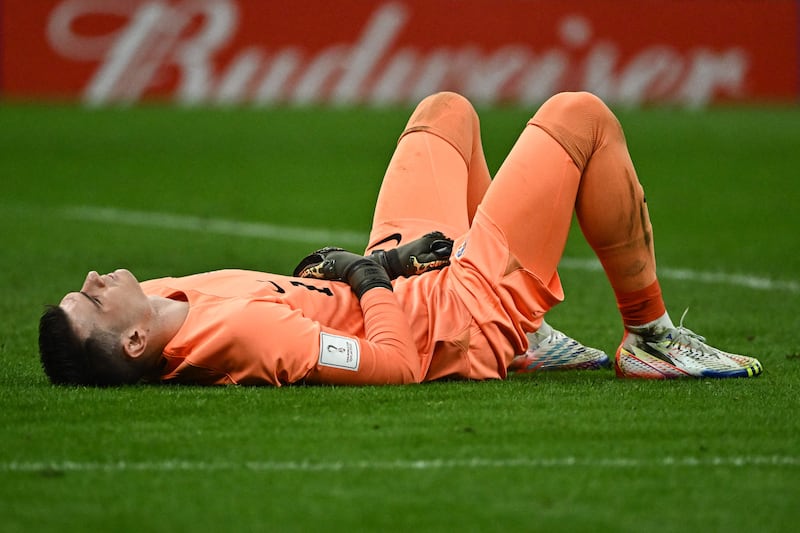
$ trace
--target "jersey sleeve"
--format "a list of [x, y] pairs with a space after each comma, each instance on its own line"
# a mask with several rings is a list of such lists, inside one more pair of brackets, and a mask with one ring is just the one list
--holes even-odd
[[363, 339], [354, 339], [339, 335], [336, 331], [322, 328], [320, 332], [320, 346], [317, 364], [306, 379], [307, 383], [316, 383], [350, 385], [372, 385], [418, 383], [421, 379], [421, 363], [408, 321], [392, 292], [382, 288], [376, 288], [364, 293], [360, 302], [364, 320], [365, 335]]

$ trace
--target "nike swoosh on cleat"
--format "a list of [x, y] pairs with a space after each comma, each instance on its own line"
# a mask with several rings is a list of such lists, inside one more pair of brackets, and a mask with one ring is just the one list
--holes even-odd
[[402, 237], [401, 233], [394, 233], [368, 246], [368, 249], [372, 249], [382, 244], [388, 243], [392, 241], [396, 241], [395, 247], [401, 243]]
[[646, 354], [661, 360], [670, 364], [674, 366], [676, 362], [666, 354], [662, 352], [649, 343], [645, 342], [643, 347], [641, 348], [638, 346], [634, 346], [634, 351], [638, 356], [640, 352]]
[[[622, 348], [627, 353], [629, 357], [636, 359], [639, 363], [648, 367], [663, 377], [658, 379], [671, 379], [681, 377], [692, 377], [692, 374], [676, 366], [671, 362], [666, 361], [663, 357], [656, 357], [647, 351], [631, 345], [630, 350]], [[664, 369], [654, 366], [652, 360], [659, 360], [666, 364], [674, 370], [674, 374], [665, 374]], [[657, 379], [650, 376], [643, 376], [635, 374], [629, 374], [635, 377], [647, 377], [651, 379]]]

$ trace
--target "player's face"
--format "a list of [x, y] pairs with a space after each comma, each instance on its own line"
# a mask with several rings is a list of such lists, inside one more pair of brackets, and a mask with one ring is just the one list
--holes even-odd
[[136, 278], [128, 270], [120, 269], [103, 276], [94, 271], [88, 273], [80, 291], [68, 293], [62, 300], [60, 304], [72, 322], [79, 337], [85, 339], [94, 328], [120, 333], [135, 323], [150, 311], [149, 300], [142, 290]]

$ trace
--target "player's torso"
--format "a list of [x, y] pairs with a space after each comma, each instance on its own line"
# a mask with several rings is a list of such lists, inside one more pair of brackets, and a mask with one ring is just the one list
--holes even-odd
[[165, 278], [143, 282], [142, 287], [146, 294], [168, 297], [176, 291], [190, 291], [209, 299], [217, 299], [221, 301], [228, 299], [249, 299], [273, 302], [301, 311], [303, 315], [328, 326], [355, 334], [363, 330], [363, 321], [357, 299], [346, 283], [317, 280], [310, 280], [246, 270], [221, 270], [177, 278]]

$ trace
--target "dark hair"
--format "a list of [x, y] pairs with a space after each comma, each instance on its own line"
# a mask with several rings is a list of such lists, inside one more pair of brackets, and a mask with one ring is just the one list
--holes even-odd
[[81, 340], [74, 330], [71, 322], [65, 311], [60, 306], [47, 306], [40, 320], [39, 329], [39, 347], [41, 363], [45, 373], [53, 384], [63, 385], [111, 386], [136, 383], [141, 378], [142, 373], [133, 361], [129, 360], [122, 351], [121, 347], [110, 333], [99, 330], [92, 331], [86, 340]]

